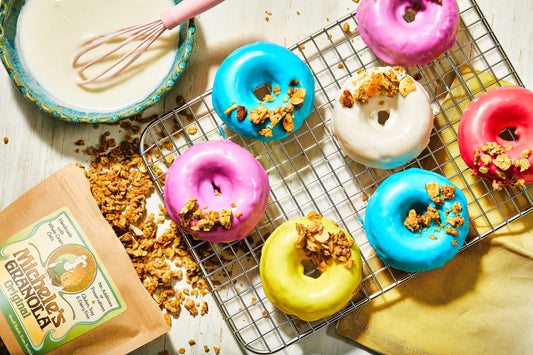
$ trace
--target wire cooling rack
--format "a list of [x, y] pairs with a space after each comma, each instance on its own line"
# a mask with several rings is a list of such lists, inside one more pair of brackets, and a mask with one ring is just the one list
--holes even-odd
[[[284, 140], [266, 143], [241, 137], [228, 129], [213, 111], [211, 92], [207, 92], [157, 119], [146, 128], [141, 139], [141, 152], [159, 192], [163, 192], [165, 174], [171, 162], [195, 143], [226, 137], [250, 151], [261, 163], [268, 173], [271, 187], [270, 198], [263, 218], [252, 233], [244, 240], [230, 243], [214, 244], [186, 239], [209, 284], [227, 322], [237, 339], [246, 349], [258, 353], [269, 353], [277, 351], [329, 324], [394, 287], [412, 278], [415, 274], [398, 271], [381, 262], [370, 247], [362, 227], [367, 200], [383, 180], [394, 172], [412, 167], [418, 167], [445, 175], [465, 193], [469, 203], [470, 231], [462, 251], [501, 227], [533, 210], [532, 194], [533, 186], [518, 188], [509, 187], [494, 192], [489, 183], [472, 175], [460, 157], [457, 146], [457, 129], [462, 110], [473, 97], [487, 90], [490, 85], [503, 85], [505, 81], [515, 85], [523, 85], [475, 1], [459, 0], [461, 19], [457, 43], [453, 48], [427, 66], [409, 68], [408, 72], [425, 87], [430, 96], [435, 116], [435, 122], [429, 145], [413, 162], [397, 170], [369, 169], [345, 157], [329, 130], [332, 108], [342, 83], [358, 69], [384, 65], [363, 42], [359, 35], [353, 12], [306, 38], [289, 49], [308, 64], [316, 79], [316, 100], [314, 109], [301, 128]], [[327, 318], [312, 322], [305, 322], [291, 317], [276, 309], [265, 296], [259, 276], [259, 262], [262, 245], [272, 231], [286, 220], [304, 215], [313, 210], [333, 220], [350, 232], [363, 252], [363, 280], [361, 290], [345, 309]], [[508, 140], [515, 139], [511, 130], [501, 134]]]

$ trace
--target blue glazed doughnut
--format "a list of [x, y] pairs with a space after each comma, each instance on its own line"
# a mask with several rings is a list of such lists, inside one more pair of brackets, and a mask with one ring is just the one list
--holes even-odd
[[[247, 138], [253, 138], [264, 141], [280, 140], [297, 130], [311, 112], [314, 104], [314, 78], [308, 66], [296, 55], [284, 47], [268, 42], [257, 42], [242, 47], [234, 51], [223, 61], [216, 74], [213, 87], [212, 98], [214, 109], [226, 125], [232, 130]], [[289, 121], [282, 120], [272, 126], [273, 122], [268, 117], [263, 123], [252, 123], [253, 116], [251, 111], [265, 106], [270, 115], [279, 107], [290, 107], [292, 101], [289, 96], [289, 90], [294, 90], [302, 87], [306, 90], [302, 103], [295, 105], [292, 114], [292, 129]], [[279, 94], [275, 89], [271, 94], [272, 101], [262, 101], [255, 97], [253, 90], [265, 84], [269, 84], [273, 88], [279, 88]], [[242, 119], [242, 114], [238, 116], [238, 105], [246, 109], [246, 117]], [[296, 85], [294, 79], [298, 80]]]
[[[364, 226], [369, 241], [379, 258], [394, 268], [410, 272], [425, 271], [441, 267], [447, 262], [452, 259], [463, 244], [468, 233], [468, 218], [467, 201], [463, 193], [445, 177], [429, 171], [413, 168], [392, 175], [383, 182], [368, 201]], [[415, 210], [418, 216], [427, 213], [428, 205], [437, 211], [440, 219], [431, 219], [431, 225], [419, 225], [420, 229], [411, 230], [404, 223], [414, 226], [406, 221], [411, 210]], [[441, 194], [433, 200], [426, 187], [426, 183], [438, 183]], [[455, 189], [453, 198], [447, 194], [450, 187]], [[461, 206], [461, 212], [457, 208], [456, 202]], [[420, 217], [408, 221], [419, 220]], [[459, 223], [462, 217], [463, 223]]]

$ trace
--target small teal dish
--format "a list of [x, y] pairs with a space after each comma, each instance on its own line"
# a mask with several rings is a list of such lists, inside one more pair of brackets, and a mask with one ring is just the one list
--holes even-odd
[[[157, 88], [144, 99], [120, 110], [111, 112], [97, 112], [81, 111], [75, 108], [58, 105], [53, 98], [33, 77], [24, 66], [18, 53], [15, 39], [16, 35], [18, 17], [25, 2], [24, 0], [0, 0], [0, 59], [11, 79], [21, 93], [25, 97], [43, 111], [59, 119], [76, 123], [105, 123], [114, 122], [137, 115], [161, 99], [164, 94], [170, 90], [185, 69], [190, 58], [193, 47], [196, 28], [194, 18], [180, 25], [179, 32], [179, 46], [171, 69], [166, 77]], [[182, 0], [175, 0], [176, 5]]]

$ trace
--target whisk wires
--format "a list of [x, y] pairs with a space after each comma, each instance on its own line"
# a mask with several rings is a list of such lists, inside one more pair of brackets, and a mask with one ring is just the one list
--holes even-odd
[[[116, 76], [125, 70], [142, 55], [151, 44], [160, 37], [166, 28], [160, 20], [155, 20], [147, 23], [135, 25], [89, 38], [81, 44], [81, 50], [73, 59], [73, 67], [77, 68], [78, 74], [83, 79], [77, 81], [77, 85], [84, 85], [92, 82], [98, 79], [108, 80]], [[95, 64], [109, 58], [110, 56], [134, 41], [140, 41], [137, 45], [129, 50], [114, 62], [95, 75], [88, 78], [84, 78], [84, 72]], [[79, 63], [82, 57], [100, 46], [112, 43], [121, 38], [125, 38], [113, 47], [104, 53], [99, 55], [82, 66]]]

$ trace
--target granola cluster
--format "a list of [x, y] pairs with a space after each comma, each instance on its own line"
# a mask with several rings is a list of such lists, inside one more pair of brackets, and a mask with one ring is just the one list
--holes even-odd
[[[452, 200], [455, 196], [455, 186], [446, 184], [441, 186], [436, 182], [428, 182], [426, 185], [426, 191], [431, 200], [438, 208], [429, 205], [424, 213], [420, 214], [414, 209], [410, 210], [403, 224], [412, 232], [417, 233], [421, 231], [425, 228], [429, 228], [433, 223], [435, 226], [434, 231], [437, 232], [444, 228], [444, 232], [454, 237], [458, 235], [457, 228], [464, 224], [464, 218], [460, 216], [463, 208], [459, 202], [455, 202], [450, 209], [444, 210], [444, 215], [447, 219], [442, 224], [441, 213], [438, 209], [443, 206], [444, 200]], [[428, 237], [432, 239], [438, 239], [433, 234]], [[456, 245], [458, 241], [454, 240], [451, 244]]]
[[351, 248], [354, 244], [354, 240], [346, 235], [341, 229], [336, 233], [332, 233], [328, 232], [322, 223], [322, 216], [315, 212], [310, 212], [307, 217], [312, 220], [307, 226], [302, 224], [296, 224], [298, 238], [294, 245], [298, 249], [303, 249], [307, 257], [315, 262], [319, 271], [323, 271], [327, 269], [328, 262], [332, 259], [336, 262], [343, 263], [346, 269], [352, 269], [354, 261], [351, 257]]
[[494, 190], [501, 190], [504, 183], [510, 180], [510, 184], [513, 186], [520, 186], [524, 185], [524, 180], [514, 175], [508, 176], [510, 171], [509, 170], [512, 166], [516, 167], [521, 173], [531, 168], [528, 158], [532, 154], [530, 149], [523, 150], [518, 158], [513, 161], [506, 152], [512, 150], [514, 147], [507, 145], [500, 145], [495, 142], [486, 142], [481, 148], [474, 151], [474, 164], [482, 175], [490, 172], [491, 166], [494, 167], [495, 173], [501, 181], [494, 180], [492, 186]]
[[294, 129], [294, 121], [293, 123], [294, 111], [302, 107], [307, 90], [303, 87], [295, 87], [300, 84], [298, 79], [293, 79], [287, 84], [290, 86], [286, 93], [287, 95], [282, 101], [288, 105], [283, 105], [271, 110], [265, 106], [262, 102], [274, 102], [275, 96], [279, 96], [281, 92], [281, 87], [275, 86], [272, 90], [272, 94], [267, 94], [257, 108], [252, 109], [248, 112], [245, 106], [233, 104], [226, 109], [223, 113], [228, 114], [234, 110], [237, 110], [236, 115], [237, 120], [241, 121], [247, 118], [254, 124], [263, 124], [267, 119], [271, 120], [269, 124], [258, 132], [261, 136], [272, 137], [272, 130], [280, 121], [286, 133], [291, 133]]
[[363, 105], [368, 103], [369, 98], [376, 97], [380, 95], [390, 97], [395, 97], [398, 93], [404, 97], [416, 89], [415, 82], [410, 76], [406, 75], [403, 68], [397, 66], [383, 71], [366, 71], [360, 68], [357, 72], [358, 76], [357, 80], [353, 82], [355, 88], [353, 92], [349, 90], [344, 90], [339, 99], [343, 107], [351, 108], [356, 103]]
[[[105, 132], [100, 139], [99, 145], [86, 147], [85, 152], [93, 157], [91, 163], [83, 169], [90, 183], [91, 191], [104, 217], [113, 228], [131, 259], [139, 278], [157, 303], [169, 313], [179, 313], [182, 306], [193, 315], [208, 313], [208, 303], [198, 301], [198, 297], [209, 292], [208, 284], [203, 277], [199, 266], [194, 260], [175, 224], [171, 222], [169, 227], [160, 232], [159, 227], [166, 221], [166, 210], [161, 205], [158, 216], [152, 213], [147, 215], [146, 201], [153, 191], [153, 185], [143, 160], [137, 152], [139, 141], [137, 137], [117, 143], [110, 137], [110, 132]], [[179, 290], [173, 286], [173, 281], [183, 280], [184, 275], [189, 286]], [[171, 318], [166, 314], [165, 319], [170, 323]]]
[[198, 204], [196, 198], [191, 198], [186, 203], [179, 214], [181, 220], [180, 224], [184, 227], [187, 227], [193, 230], [209, 231], [219, 225], [228, 230], [231, 229], [233, 213], [231, 208], [223, 209], [220, 211], [215, 211], [209, 210], [207, 205], [202, 209]]

